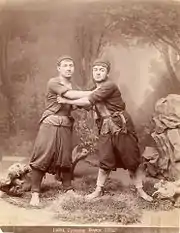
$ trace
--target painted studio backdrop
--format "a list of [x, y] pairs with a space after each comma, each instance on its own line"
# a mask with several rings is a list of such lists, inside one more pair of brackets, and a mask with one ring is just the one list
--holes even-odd
[[[162, 97], [166, 97], [170, 94], [180, 95], [180, 3], [173, 1], [121, 1], [105, 0], [101, 1], [87, 0], [68, 0], [64, 1], [56, 0], [51, 1], [45, 0], [37, 1], [14, 1], [1, 5], [0, 12], [0, 159], [2, 163], [0, 169], [4, 171], [20, 157], [27, 162], [31, 155], [35, 139], [38, 131], [40, 118], [44, 110], [45, 102], [46, 86], [49, 79], [57, 75], [56, 63], [59, 56], [66, 54], [72, 56], [75, 62], [75, 72], [72, 79], [73, 88], [79, 90], [89, 90], [93, 88], [91, 69], [93, 61], [97, 58], [104, 58], [111, 62], [110, 78], [119, 86], [122, 96], [126, 103], [128, 111], [132, 117], [138, 135], [140, 147], [142, 154], [146, 147], [153, 147], [149, 139], [151, 134], [155, 129], [153, 118], [157, 101]], [[107, 202], [90, 205], [79, 200], [74, 202], [69, 201], [66, 207], [69, 212], [65, 213], [56, 208], [61, 220], [80, 220], [83, 214], [85, 220], [93, 222], [98, 219], [126, 223], [124, 224], [139, 222], [141, 209], [152, 209], [161, 208], [171, 209], [174, 203], [170, 200], [166, 203], [158, 202], [150, 206], [136, 200], [131, 191], [122, 191], [121, 182], [114, 179], [108, 187], [117, 194], [121, 193], [119, 205], [110, 197]], [[78, 177], [81, 181], [75, 180], [77, 187], [83, 192], [92, 191], [95, 183], [95, 178], [91, 179], [92, 173], [96, 178], [98, 166], [98, 160], [96, 146], [98, 137], [92, 111], [77, 109], [73, 114], [75, 121], [73, 139], [74, 148], [78, 145], [88, 151], [86, 163], [82, 160], [75, 172], [75, 178]], [[129, 179], [124, 171], [119, 176], [122, 182], [128, 183]], [[55, 196], [57, 189], [44, 194], [43, 198]], [[179, 225], [178, 214], [171, 218], [174, 225]], [[44, 216], [38, 224], [43, 224], [49, 220], [49, 216]], [[105, 205], [108, 209], [108, 201], [113, 208], [105, 215]], [[91, 207], [97, 209], [96, 214], [91, 216]], [[150, 174], [157, 179], [156, 168]], [[26, 207], [27, 203], [25, 197], [20, 203]], [[75, 212], [79, 208], [77, 215], [73, 215], [72, 208]], [[153, 215], [154, 221], [158, 220], [157, 216]], [[32, 213], [35, 221], [39, 219]], [[163, 220], [165, 224], [167, 219], [171, 219], [168, 217]], [[174, 102], [169, 100], [172, 107]], [[8, 217], [2, 221], [7, 222]], [[176, 103], [180, 103], [179, 97]], [[4, 218], [0, 215], [0, 220]]]

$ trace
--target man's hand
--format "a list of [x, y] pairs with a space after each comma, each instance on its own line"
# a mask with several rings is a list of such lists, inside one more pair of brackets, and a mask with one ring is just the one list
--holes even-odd
[[57, 97], [57, 102], [60, 104], [66, 104], [67, 103], [67, 99], [60, 96]]

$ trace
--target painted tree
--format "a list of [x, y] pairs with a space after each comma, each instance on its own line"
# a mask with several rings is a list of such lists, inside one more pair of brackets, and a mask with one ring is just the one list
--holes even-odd
[[[0, 92], [6, 102], [7, 110], [7, 125], [9, 125], [9, 133], [15, 133], [14, 102], [15, 97], [17, 93], [15, 86], [16, 81], [22, 77], [25, 70], [30, 72], [29, 60], [22, 58], [20, 53], [16, 55], [16, 59], [12, 62], [11, 51], [12, 42], [17, 39], [21, 41], [22, 43], [27, 40], [28, 30], [28, 26], [25, 13], [14, 10], [9, 6], [5, 6], [1, 11], [0, 20], [1, 18], [0, 31], [0, 35], [1, 33], [0, 40]], [[21, 65], [18, 70], [19, 74], [17, 75], [11, 71], [13, 70], [17, 70], [18, 62], [16, 62], [21, 60]], [[13, 63], [14, 68], [12, 67], [12, 63]]]
[[147, 2], [125, 3], [111, 11], [112, 20], [116, 22], [115, 28], [112, 30], [116, 30], [121, 36], [124, 35], [127, 41], [132, 45], [132, 39], [136, 39], [133, 41], [134, 45], [138, 45], [138, 43], [144, 44], [148, 44], [158, 49], [162, 55], [162, 59], [164, 60], [167, 69], [172, 92], [179, 92], [180, 87], [180, 83], [177, 76], [176, 71], [176, 67], [179, 61], [180, 51], [180, 28], [179, 24], [180, 16], [180, 5], [179, 3], [157, 2], [151, 2]]
[[120, 43], [126, 46], [136, 46], [139, 44], [148, 44], [159, 50], [166, 65], [169, 74], [172, 91], [177, 92], [180, 86], [176, 72], [176, 68], [180, 55], [180, 28], [179, 24], [180, 16], [180, 3], [156, 2], [152, 1], [146, 2], [133, 2], [125, 1], [119, 2], [115, 1], [110, 4], [106, 2], [102, 3], [95, 3], [87, 4], [85, 8], [81, 10], [80, 17], [76, 20], [75, 35], [75, 51], [77, 55], [77, 61], [79, 68], [79, 72], [82, 82], [83, 87], [88, 83], [90, 71], [90, 65], [94, 59], [102, 55], [103, 50], [107, 45], [112, 44]]
[[103, 54], [103, 50], [105, 46], [109, 44], [111, 39], [111, 30], [114, 26], [114, 22], [110, 18], [109, 12], [109, 8], [104, 8], [104, 6], [100, 4], [92, 4], [88, 5], [88, 3], [85, 8], [81, 9], [80, 15], [76, 21], [74, 33], [75, 33], [75, 41], [74, 52], [78, 69], [78, 74], [79, 76], [76, 81], [80, 86], [88, 88], [92, 87], [93, 83], [91, 77], [90, 78], [91, 72], [91, 67], [94, 60], [98, 58]]

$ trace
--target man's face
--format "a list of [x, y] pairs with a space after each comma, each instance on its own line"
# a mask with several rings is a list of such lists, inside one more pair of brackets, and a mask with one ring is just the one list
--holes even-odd
[[73, 61], [66, 59], [68, 60], [62, 60], [59, 66], [58, 67], [58, 71], [60, 72], [61, 76], [65, 77], [66, 78], [71, 78], [71, 77], [74, 72], [74, 65]]
[[104, 81], [107, 77], [108, 72], [107, 74], [107, 68], [100, 65], [96, 65], [98, 66], [94, 66], [93, 69], [93, 78], [95, 81], [96, 82], [100, 82]]

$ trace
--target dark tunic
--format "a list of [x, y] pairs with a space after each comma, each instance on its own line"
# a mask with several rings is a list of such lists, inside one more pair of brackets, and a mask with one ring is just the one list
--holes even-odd
[[62, 95], [70, 89], [64, 85], [64, 84], [60, 82], [59, 78], [54, 78], [50, 79], [47, 85], [46, 103], [45, 110], [40, 121], [41, 123], [47, 116], [56, 114], [57, 115], [66, 116], [70, 116], [72, 108], [72, 106], [67, 104], [59, 104], [57, 101], [57, 94]]
[[60, 82], [59, 78], [53, 78], [49, 80], [47, 87], [46, 104], [46, 108], [41, 118], [40, 123], [40, 128], [36, 139], [32, 156], [30, 162], [31, 167], [38, 169], [42, 171], [52, 173], [52, 174], [59, 173], [62, 167], [71, 168], [72, 162], [72, 130], [73, 120], [70, 114], [72, 109], [71, 105], [63, 104], [58, 104], [57, 99], [57, 95], [63, 95], [69, 88], [64, 85], [64, 84]]
[[96, 112], [98, 117], [97, 120], [100, 135], [99, 144], [99, 151], [100, 167], [105, 169], [116, 170], [116, 168], [122, 168], [127, 169], [133, 172], [136, 170], [140, 163], [140, 154], [136, 134], [132, 120], [130, 116], [125, 109], [125, 104], [122, 98], [121, 93], [117, 85], [110, 81], [105, 81], [102, 86], [98, 88], [90, 95], [89, 99], [92, 104], [95, 105]]

